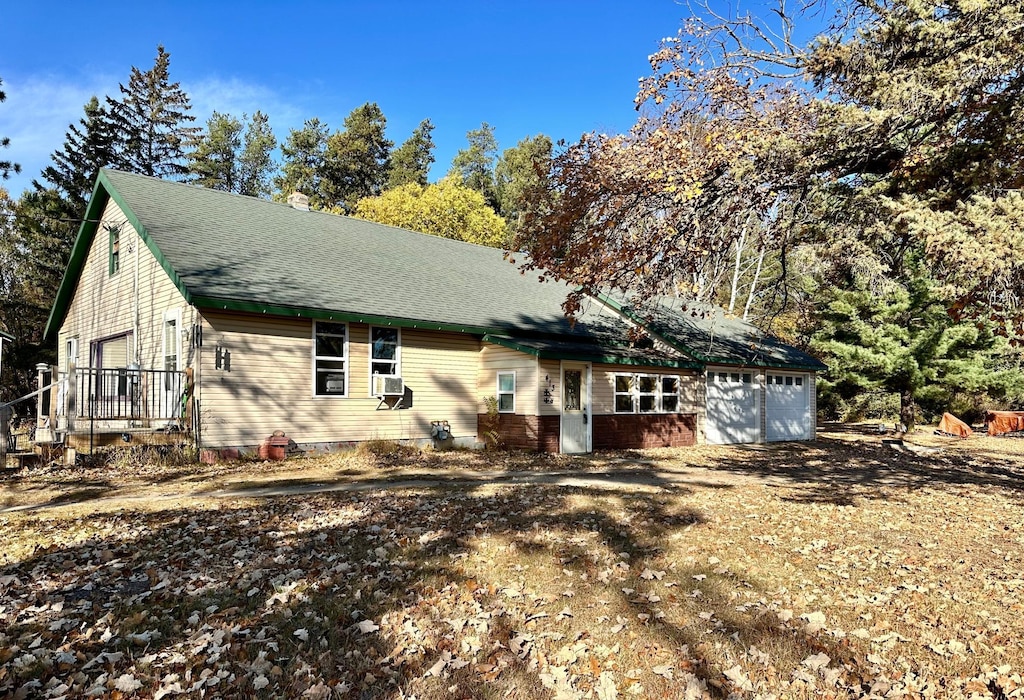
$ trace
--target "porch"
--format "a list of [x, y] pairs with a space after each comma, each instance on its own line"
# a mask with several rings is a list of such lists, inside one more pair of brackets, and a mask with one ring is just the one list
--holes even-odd
[[10, 440], [10, 414], [15, 404], [36, 398], [36, 415], [28, 440], [37, 454], [55, 449], [65, 452], [72, 460], [75, 453], [91, 454], [99, 448], [130, 444], [181, 445], [192, 441], [195, 433], [194, 388], [193, 371], [142, 369], [135, 366], [120, 368], [79, 368], [71, 365], [65, 373], [53, 365], [37, 365], [38, 389], [30, 394], [0, 408], [0, 464], [6, 464], [5, 452], [13, 448], [24, 452], [25, 446]]

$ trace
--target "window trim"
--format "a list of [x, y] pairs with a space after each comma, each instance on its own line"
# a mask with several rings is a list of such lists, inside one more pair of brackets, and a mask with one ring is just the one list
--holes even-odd
[[113, 226], [107, 229], [109, 234], [108, 245], [108, 276], [111, 277], [119, 273], [121, 268], [120, 241], [121, 226]]
[[[613, 413], [619, 415], [641, 415], [662, 414], [666, 415], [681, 414], [683, 405], [683, 374], [665, 374], [653, 373], [649, 372], [617, 373], [612, 373], [613, 405]], [[676, 380], [677, 393], [674, 395], [678, 398], [675, 411], [665, 410], [663, 401], [664, 393], [664, 381], [668, 378]], [[640, 392], [640, 381], [641, 377], [650, 377], [655, 379], [655, 392]], [[655, 410], [649, 411], [642, 411], [640, 405], [640, 399], [645, 396], [655, 396]], [[618, 377], [627, 377], [630, 381], [630, 392], [617, 391], [616, 382]], [[618, 401], [619, 396], [630, 396], [632, 410], [628, 411], [619, 410]]]
[[[500, 370], [496, 372], [496, 400], [499, 413], [508, 414], [514, 414], [516, 407], [516, 397], [517, 379], [515, 370]], [[512, 391], [501, 391], [501, 379], [502, 375], [512, 375]], [[501, 408], [501, 395], [511, 395], [512, 399], [512, 406], [511, 410]]]
[[[350, 336], [351, 330], [348, 322], [338, 321], [320, 321], [314, 320], [311, 325], [311, 396], [315, 399], [333, 399], [348, 398], [350, 394]], [[344, 372], [345, 392], [337, 394], [317, 394], [317, 360], [336, 361], [344, 362]], [[317, 326], [320, 322], [343, 326], [345, 330], [343, 347], [344, 357], [317, 355]], [[325, 334], [336, 337], [336, 334]]]
[[[624, 415], [634, 414], [638, 412], [636, 393], [636, 375], [632, 373], [620, 373], [612, 374], [613, 402], [613, 413]], [[629, 396], [631, 409], [627, 411], [618, 410], [618, 396]], [[620, 376], [629, 379], [629, 390], [625, 392], [618, 391], [617, 386], [617, 380]]]
[[387, 360], [374, 360], [373, 355], [373, 330], [377, 328], [389, 330], [395, 330], [397, 334], [395, 359], [394, 360], [395, 370], [394, 374], [385, 376], [402, 376], [402, 335], [401, 328], [396, 326], [380, 325], [370, 325], [367, 332], [368, 358], [367, 373], [368, 371], [368, 396], [373, 397], [373, 370], [374, 362], [390, 362]]

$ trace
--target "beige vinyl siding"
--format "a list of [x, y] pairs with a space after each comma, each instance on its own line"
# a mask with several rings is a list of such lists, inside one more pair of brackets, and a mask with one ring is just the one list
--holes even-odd
[[[312, 320], [207, 312], [203, 314], [204, 323], [200, 393], [203, 446], [214, 447], [257, 445], [279, 428], [298, 443], [343, 443], [373, 439], [428, 439], [432, 420], [448, 420], [455, 438], [475, 438], [478, 402], [478, 341], [474, 336], [403, 328], [401, 335], [402, 376], [412, 395], [412, 408], [396, 410], [377, 410], [379, 399], [369, 397], [369, 328], [366, 324], [348, 323], [347, 397], [313, 396]], [[230, 369], [216, 369], [217, 349], [230, 354]]]
[[[561, 415], [561, 387], [560, 383], [561, 371], [561, 364], [559, 360], [541, 359], [538, 368], [539, 392], [539, 415]], [[545, 389], [549, 392], [551, 403], [545, 403], [544, 398]]]
[[593, 395], [593, 414], [614, 414], [614, 375], [632, 373], [679, 376], [680, 380], [680, 413], [697, 413], [699, 424], [703, 410], [703, 395], [699, 380], [700, 376], [691, 370], [679, 370], [661, 367], [639, 367], [635, 366], [594, 364], [593, 369], [592, 391]]
[[[181, 368], [190, 367], [192, 358], [187, 332], [195, 321], [194, 312], [116, 204], [111, 199], [104, 210], [58, 336], [58, 366], [64, 367], [67, 338], [78, 337], [78, 362], [81, 367], [89, 364], [91, 344], [98, 340], [131, 332], [128, 362], [138, 361], [143, 369], [163, 369], [163, 321], [165, 311], [181, 308], [181, 353], [179, 364]], [[113, 275], [109, 274], [109, 226], [120, 226], [120, 270]]]
[[539, 399], [537, 392], [537, 357], [490, 343], [482, 343], [479, 360], [479, 372], [477, 384], [477, 402], [481, 413], [487, 412], [481, 399], [490, 396], [497, 396], [497, 372], [502, 371], [516, 371], [515, 402], [515, 413], [519, 415], [537, 415]]

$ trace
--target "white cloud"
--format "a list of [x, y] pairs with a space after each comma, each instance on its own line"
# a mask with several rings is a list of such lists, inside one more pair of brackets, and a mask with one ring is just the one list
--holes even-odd
[[37, 179], [41, 170], [49, 163], [51, 153], [61, 147], [68, 126], [83, 117], [83, 107], [94, 94], [101, 98], [112, 88], [116, 90], [118, 81], [97, 76], [87, 84], [70, 84], [60, 77], [40, 76], [8, 80], [5, 75], [3, 89], [8, 99], [0, 105], [0, 135], [10, 138], [10, 148], [4, 149], [3, 158], [19, 163], [22, 167], [22, 173], [0, 182], [14, 197], [30, 186], [32, 179]]
[[[119, 81], [116, 77], [94, 76], [85, 84], [69, 82], [66, 78], [54, 76], [34, 76], [9, 80], [4, 76], [3, 89], [8, 99], [0, 105], [0, 136], [10, 137], [11, 145], [0, 153], [3, 159], [20, 163], [23, 171], [0, 184], [15, 197], [31, 186], [32, 179], [39, 179], [41, 170], [50, 163], [50, 155], [62, 146], [69, 124], [78, 122], [83, 116], [83, 107], [94, 94], [102, 100], [106, 94], [117, 94]], [[244, 113], [250, 116], [258, 109], [267, 114], [279, 140], [286, 138], [289, 129], [301, 126], [305, 116], [300, 107], [283, 99], [273, 90], [265, 86], [234, 79], [209, 78], [182, 84], [189, 95], [197, 125], [203, 126], [214, 110], [240, 117]]]

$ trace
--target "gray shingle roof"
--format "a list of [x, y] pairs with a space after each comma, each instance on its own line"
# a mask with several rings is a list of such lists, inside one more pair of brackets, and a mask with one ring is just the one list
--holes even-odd
[[[652, 350], [629, 347], [629, 324], [603, 303], [589, 302], [573, 326], [563, 315], [561, 306], [571, 288], [562, 283], [539, 282], [536, 273], [522, 273], [500, 250], [437, 237], [344, 216], [297, 210], [287, 205], [144, 176], [103, 169], [47, 324], [46, 335], [52, 339], [64, 318], [108, 193], [126, 212], [188, 301], [200, 308], [221, 308], [324, 318], [332, 317], [451, 329], [488, 335], [540, 356], [568, 356], [605, 361], [685, 364]], [[634, 308], [611, 299], [611, 303], [700, 361], [823, 369], [817, 360], [741, 321], [726, 318], [718, 308], [699, 318], [678, 307], [678, 300], [666, 300], [652, 308]]]
[[608, 297], [610, 301], [630, 317], [642, 322], [647, 328], [668, 340], [691, 355], [705, 362], [775, 367], [796, 367], [818, 371], [827, 367], [819, 360], [771, 335], [754, 325], [729, 315], [721, 308], [676, 298], [661, 297], [644, 304], [633, 304], [623, 299]]
[[587, 335], [621, 326], [609, 312], [571, 328], [560, 308], [570, 288], [560, 283], [538, 283], [535, 274], [522, 275], [500, 250], [436, 237], [340, 215], [294, 210], [291, 206], [128, 173], [104, 170], [104, 176], [133, 211], [197, 305], [216, 306], [218, 302], [235, 301], [299, 309], [394, 318], [481, 329], [507, 329]]

